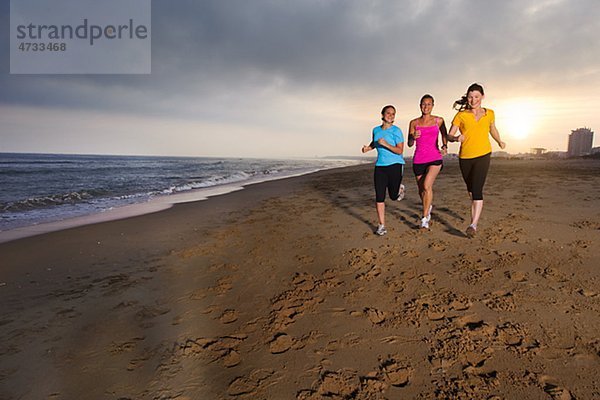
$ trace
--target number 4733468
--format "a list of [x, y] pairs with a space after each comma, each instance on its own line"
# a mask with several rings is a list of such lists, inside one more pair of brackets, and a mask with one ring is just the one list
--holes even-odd
[[33, 52], [42, 51], [66, 51], [66, 43], [55, 43], [51, 42], [45, 43], [37, 43], [21, 42], [17, 48], [21, 51], [35, 51]]

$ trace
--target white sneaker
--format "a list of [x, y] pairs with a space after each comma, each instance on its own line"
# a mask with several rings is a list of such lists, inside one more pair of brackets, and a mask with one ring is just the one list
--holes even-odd
[[385, 227], [385, 226], [380, 224], [377, 229], [375, 233], [380, 236], [386, 235], [387, 231]]
[[405, 185], [401, 183], [399, 191], [399, 195], [397, 199], [397, 201], [400, 201], [404, 199], [405, 195]]
[[432, 205], [429, 206], [429, 207], [427, 216], [424, 218], [427, 218], [427, 222], [429, 222], [431, 219]]
[[427, 217], [423, 217], [421, 220], [421, 229], [429, 229], [429, 219]]

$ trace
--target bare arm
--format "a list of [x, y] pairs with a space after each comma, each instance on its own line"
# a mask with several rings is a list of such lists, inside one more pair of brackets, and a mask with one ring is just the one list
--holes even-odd
[[490, 133], [492, 137], [498, 144], [501, 149], [504, 149], [506, 146], [505, 142], [502, 141], [500, 137], [500, 135], [495, 125], [495, 122], [492, 122], [490, 128]]
[[396, 154], [402, 155], [403, 153], [404, 146], [404, 142], [399, 143], [395, 146], [390, 145], [384, 138], [382, 138], [378, 140], [379, 144], [390, 151]]
[[448, 141], [452, 142], [459, 141], [460, 141], [460, 137], [463, 135], [457, 135], [458, 127], [459, 126], [453, 125], [452, 125], [450, 129], [450, 130], [446, 136]]
[[442, 153], [445, 155], [447, 152], [447, 145], [448, 141], [447, 134], [447, 130], [444, 119], [443, 118], [439, 118], [441, 119], [441, 123], [439, 126], [440, 133], [442, 141]]
[[362, 153], [365, 153], [371, 151], [375, 149], [375, 143], [373, 139], [372, 140], [369, 145], [363, 145], [362, 148]]
[[409, 147], [412, 147], [414, 145], [415, 139], [415, 130], [416, 120], [411, 120], [409, 124], [408, 132], [408, 138], [407, 143]]

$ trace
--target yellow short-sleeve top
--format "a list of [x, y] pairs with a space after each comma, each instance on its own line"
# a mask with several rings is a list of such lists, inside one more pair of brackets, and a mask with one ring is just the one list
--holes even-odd
[[451, 124], [458, 127], [462, 135], [464, 135], [464, 140], [461, 144], [459, 152], [459, 158], [466, 159], [474, 158], [491, 153], [492, 147], [489, 138], [491, 124], [495, 122], [495, 115], [493, 110], [489, 109], [485, 109], [485, 115], [481, 117], [479, 121], [475, 120], [475, 115], [469, 111], [461, 111], [457, 113]]

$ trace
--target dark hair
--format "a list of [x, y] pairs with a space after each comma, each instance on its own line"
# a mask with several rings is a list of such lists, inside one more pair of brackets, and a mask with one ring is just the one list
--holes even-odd
[[386, 105], [386, 107], [385, 105], [381, 111], [382, 116], [386, 111], [389, 108], [395, 109], [393, 110], [396, 111], [395, 107], [392, 105]]
[[463, 111], [469, 109], [470, 109], [467, 98], [469, 93], [475, 91], [477, 91], [484, 95], [484, 91], [483, 87], [479, 84], [475, 83], [472, 83], [467, 90], [466, 94], [462, 96], [459, 100], [455, 101], [453, 105], [453, 108], [459, 111]]
[[381, 111], [382, 119], [383, 121], [383, 116], [387, 109], [390, 108], [392, 108], [395, 112], [396, 110], [396, 108], [392, 105], [386, 105], [386, 107], [385, 105]]
[[434, 103], [434, 99], [432, 95], [428, 94], [424, 94], [420, 100], [420, 104], [426, 99], [431, 99], [432, 101], [432, 103]]

